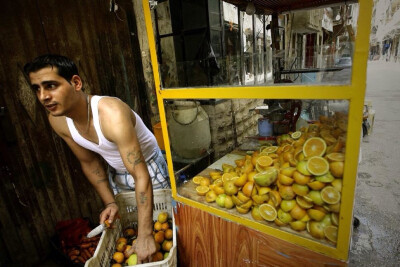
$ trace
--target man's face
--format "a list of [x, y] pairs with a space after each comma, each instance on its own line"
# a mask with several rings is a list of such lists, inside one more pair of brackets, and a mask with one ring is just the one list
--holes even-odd
[[[76, 78], [80, 76], [74, 75], [70, 82], [69, 82], [62, 77], [58, 75], [57, 68], [53, 67], [46, 67], [35, 72], [31, 72], [29, 75], [31, 83], [31, 88], [33, 89], [42, 105], [54, 116], [60, 116], [64, 115], [70, 111], [73, 98], [76, 94], [77, 88], [79, 90], [82, 88], [79, 86], [77, 87]], [[80, 78], [79, 81], [80, 84]]]

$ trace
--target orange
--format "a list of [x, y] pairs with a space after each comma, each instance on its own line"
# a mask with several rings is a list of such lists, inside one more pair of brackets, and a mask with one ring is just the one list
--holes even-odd
[[286, 168], [280, 169], [280, 173], [289, 177], [293, 177], [293, 175], [296, 170], [296, 168], [292, 167], [288, 167]]
[[335, 204], [339, 202], [341, 197], [341, 195], [339, 191], [337, 190], [332, 186], [327, 186], [321, 190], [321, 197], [324, 202], [330, 204]]
[[313, 203], [308, 201], [302, 196], [296, 196], [296, 203], [301, 207], [305, 209], [308, 209], [312, 207], [313, 205]]
[[222, 186], [223, 184], [222, 178], [218, 178], [213, 181], [213, 185], [218, 186]]
[[324, 229], [324, 233], [326, 238], [330, 241], [334, 243], [336, 243], [337, 242], [338, 228], [337, 226], [329, 225], [331, 226], [326, 226]]
[[164, 231], [161, 231], [157, 232], [154, 236], [155, 242], [156, 242], [160, 244], [164, 241], [165, 237], [165, 235]]
[[201, 176], [196, 176], [194, 177], [193, 177], [192, 181], [196, 184], [198, 184], [199, 185], [201, 180], [204, 178]]
[[339, 161], [335, 162], [331, 162], [329, 165], [329, 169], [332, 175], [335, 177], [339, 178], [343, 176], [344, 168], [344, 163], [342, 162], [338, 162]]
[[172, 229], [167, 229], [165, 232], [165, 239], [170, 240], [173, 238], [173, 233]]
[[337, 191], [341, 192], [342, 188], [342, 179], [334, 179], [331, 183], [331, 184]]
[[315, 209], [308, 209], [307, 211], [308, 215], [311, 219], [316, 221], [320, 221], [324, 218], [325, 214], [325, 213], [319, 210]]
[[116, 251], [122, 252], [126, 249], [127, 243], [123, 242], [118, 242], [120, 243], [117, 243], [116, 247]]
[[304, 143], [303, 148], [303, 152], [306, 158], [307, 157], [308, 158], [314, 156], [323, 156], [326, 150], [326, 143], [322, 138], [316, 137], [311, 137]]
[[123, 253], [121, 252], [116, 252], [113, 254], [113, 258], [117, 263], [121, 263], [123, 262], [125, 258]]
[[267, 204], [263, 204], [259, 206], [259, 211], [261, 216], [267, 221], [274, 221], [277, 217], [277, 212], [275, 208], [271, 205]]
[[211, 183], [210, 179], [205, 177], [203, 177], [200, 181], [200, 185], [205, 186], [209, 186]]
[[169, 225], [168, 222], [164, 222], [163, 224], [162, 222], [162, 227], [161, 227], [163, 231], [167, 231], [165, 230], [169, 229]]
[[290, 226], [293, 230], [300, 231], [302, 231], [306, 229], [306, 222], [305, 222], [298, 220], [297, 221], [289, 222]]
[[124, 236], [128, 238], [133, 237], [135, 234], [135, 230], [132, 228], [126, 228], [124, 231]]
[[290, 177], [280, 173], [278, 175], [278, 179], [281, 184], [286, 185], [291, 185], [294, 181], [294, 179]]
[[310, 182], [307, 184], [311, 189], [316, 190], [321, 190], [324, 186], [325, 188], [325, 183], [315, 180], [315, 181]]
[[293, 173], [293, 177], [295, 182], [296, 183], [300, 185], [306, 185], [310, 180], [310, 176], [304, 175], [298, 171], [296, 169]]
[[170, 250], [172, 247], [173, 246], [173, 242], [171, 241], [165, 240], [162, 244], [162, 249], [165, 251], [170, 251]]
[[239, 206], [236, 206], [236, 209], [239, 213], [244, 214], [248, 213], [249, 211], [249, 209], [243, 208]]
[[263, 217], [261, 215], [259, 210], [259, 206], [253, 206], [253, 207], [251, 211], [251, 215], [254, 220], [258, 221], [262, 221], [263, 219]]
[[269, 192], [269, 195], [270, 199], [276, 208], [277, 207], [278, 207], [281, 203], [282, 200], [280, 195], [278, 191], [274, 190], [273, 190]]
[[202, 196], [207, 195], [205, 194], [209, 191], [209, 187], [207, 186], [200, 186], [202, 185], [196, 187], [196, 191], [198, 195]]
[[312, 156], [307, 162], [307, 170], [312, 174], [316, 176], [320, 176], [326, 174], [329, 170], [329, 164], [327, 160], [319, 156]]
[[235, 160], [235, 164], [239, 167], [240, 167], [244, 166], [245, 160], [245, 158], [241, 158], [243, 159], [239, 159]]
[[232, 173], [228, 172], [230, 173], [224, 173], [222, 176], [222, 182], [225, 183], [227, 181], [231, 181], [231, 180], [233, 181], [237, 179], [238, 178], [237, 174]]
[[301, 134], [302, 136], [302, 132], [298, 131], [294, 132], [291, 134], [291, 136], [293, 139], [297, 139], [300, 138]]
[[299, 220], [300, 220], [307, 214], [305, 209], [301, 208], [296, 202], [296, 205], [290, 210], [290, 214], [294, 219]]
[[226, 193], [225, 192], [224, 188], [220, 187], [222, 186], [215, 186], [212, 190], [218, 195]]
[[127, 243], [127, 239], [125, 237], [121, 237], [117, 239], [116, 243], [118, 243], [122, 242]]
[[307, 195], [309, 191], [309, 187], [306, 185], [299, 185], [301, 184], [294, 183], [292, 186], [292, 188], [295, 194], [301, 196], [305, 196]]
[[273, 161], [273, 159], [271, 157], [267, 156], [260, 156], [256, 161], [257, 164], [263, 168], [265, 168], [271, 165], [272, 165]]
[[308, 228], [311, 235], [315, 238], [319, 239], [323, 239], [325, 237], [324, 230], [324, 226], [319, 222], [314, 221], [310, 221], [309, 223], [309, 227]]
[[276, 146], [269, 146], [265, 148], [263, 148], [261, 152], [268, 153], [275, 153], [277, 151], [278, 147]]
[[293, 190], [294, 189], [290, 186], [281, 186], [279, 189], [279, 194], [281, 195], [282, 199], [284, 199], [289, 200], [294, 198], [296, 194], [295, 193]]
[[248, 197], [251, 197], [254, 185], [254, 182], [252, 182], [248, 181], [242, 188], [242, 192]]
[[150, 261], [155, 262], [163, 260], [164, 256], [163, 256], [162, 252], [159, 251], [157, 252], [152, 255], [152, 260]]
[[334, 153], [329, 153], [331, 154], [326, 155], [327, 159], [331, 162], [340, 161], [344, 161], [345, 157], [343, 153], [337, 152], [332, 152]]

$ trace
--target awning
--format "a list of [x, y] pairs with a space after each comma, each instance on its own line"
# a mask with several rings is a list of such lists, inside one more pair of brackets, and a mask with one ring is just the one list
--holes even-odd
[[[304, 9], [315, 7], [320, 7], [320, 8], [337, 5], [338, 4], [345, 4], [343, 3], [350, 4], [359, 2], [354, 0], [346, 0], [348, 1], [340, 0], [253, 0], [256, 10], [256, 14], [271, 14], [275, 12], [278, 13], [282, 13], [295, 10]], [[248, 0], [224, 0], [224, 1], [232, 4], [239, 7], [240, 11], [245, 11], [246, 7], [249, 2]]]

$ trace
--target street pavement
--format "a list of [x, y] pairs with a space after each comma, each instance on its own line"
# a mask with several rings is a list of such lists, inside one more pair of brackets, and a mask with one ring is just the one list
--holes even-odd
[[400, 62], [396, 63], [381, 61], [368, 61], [366, 100], [370, 100], [376, 113], [372, 133], [364, 138], [361, 144], [361, 151], [362, 159], [359, 165], [354, 207], [354, 216], [359, 219], [360, 223], [359, 227], [353, 229], [352, 240], [349, 258], [349, 266], [375, 267], [380, 266], [385, 267], [400, 266], [400, 147], [399, 143], [400, 123]]

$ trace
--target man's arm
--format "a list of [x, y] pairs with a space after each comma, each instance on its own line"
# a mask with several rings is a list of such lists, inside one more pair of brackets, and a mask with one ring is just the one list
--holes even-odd
[[82, 170], [86, 177], [96, 190], [106, 207], [100, 215], [100, 223], [103, 223], [107, 218], [110, 222], [114, 221], [114, 218], [118, 212], [118, 207], [115, 202], [114, 196], [109, 186], [108, 178], [101, 160], [97, 154], [82, 147], [76, 143], [69, 134], [69, 130], [64, 127], [67, 127], [65, 117], [57, 117], [49, 116], [49, 120], [51, 125], [55, 131], [67, 144], [80, 162]]
[[142, 263], [145, 260], [151, 260], [151, 255], [156, 252], [155, 242], [152, 234], [153, 230], [153, 197], [152, 184], [145, 160], [142, 154], [134, 126], [135, 124], [135, 118], [130, 108], [124, 103], [118, 100], [105, 98], [99, 104], [99, 115], [104, 135], [109, 140], [115, 143], [118, 147], [122, 159], [127, 171], [131, 174], [134, 179], [138, 214], [138, 236], [135, 251], [138, 257], [138, 263]]

